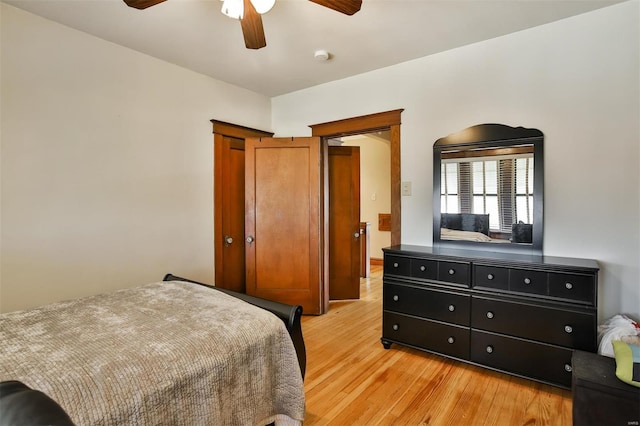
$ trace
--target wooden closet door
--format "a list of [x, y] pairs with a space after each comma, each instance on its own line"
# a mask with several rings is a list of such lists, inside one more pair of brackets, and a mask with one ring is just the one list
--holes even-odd
[[246, 272], [245, 267], [244, 232], [244, 197], [245, 157], [244, 146], [246, 137], [272, 137], [272, 133], [246, 127], [217, 120], [211, 120], [213, 126], [214, 142], [214, 232], [215, 266], [214, 283], [218, 287], [244, 293]]
[[216, 172], [214, 178], [220, 188], [216, 191], [215, 198], [216, 213], [215, 220], [220, 222], [216, 224], [215, 247], [215, 286], [243, 293], [245, 292], [245, 275], [244, 228], [244, 170], [245, 154], [244, 147], [245, 141], [241, 139], [217, 134], [214, 154], [216, 158]]
[[324, 314], [328, 307], [328, 287], [325, 282], [327, 276], [324, 259], [327, 248], [325, 223], [327, 201], [324, 196], [326, 175], [320, 138], [247, 138], [245, 146], [245, 225], [246, 289], [248, 294], [285, 303], [302, 305], [305, 314]]

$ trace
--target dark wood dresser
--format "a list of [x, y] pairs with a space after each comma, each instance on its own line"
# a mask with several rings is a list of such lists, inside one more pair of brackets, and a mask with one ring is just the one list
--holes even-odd
[[592, 260], [419, 246], [401, 245], [384, 249], [383, 307], [382, 343], [388, 350], [393, 342], [496, 370], [568, 389], [571, 387], [572, 353], [574, 349], [595, 353], [597, 346], [597, 286], [598, 264]]

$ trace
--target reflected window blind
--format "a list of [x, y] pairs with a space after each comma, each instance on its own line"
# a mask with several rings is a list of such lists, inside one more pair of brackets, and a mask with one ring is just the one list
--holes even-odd
[[459, 212], [464, 213], [470, 213], [472, 210], [472, 192], [471, 169], [471, 163], [467, 162], [460, 162], [458, 166], [459, 174], [458, 184], [459, 190]]
[[514, 160], [515, 186], [515, 207], [514, 209], [516, 222], [532, 223], [533, 219], [533, 170], [534, 160], [532, 156], [525, 158], [518, 158]]
[[498, 192], [498, 161], [473, 161], [471, 164], [473, 172], [472, 186], [473, 198], [473, 208], [472, 213], [477, 214], [489, 214], [489, 229], [499, 229], [500, 225]]
[[514, 159], [504, 159], [499, 161], [500, 172], [499, 176], [500, 196], [500, 204], [499, 208], [500, 214], [500, 222], [499, 227], [500, 231], [510, 233], [514, 218], [515, 189], [514, 184]]

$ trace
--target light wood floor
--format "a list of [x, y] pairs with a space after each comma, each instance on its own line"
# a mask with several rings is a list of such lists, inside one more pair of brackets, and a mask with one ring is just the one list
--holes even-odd
[[307, 366], [305, 384], [307, 410], [304, 425], [561, 425], [572, 425], [571, 395], [568, 391], [469, 365], [394, 344], [389, 351], [380, 344], [382, 303], [382, 267], [372, 267], [371, 279], [361, 279], [361, 300], [331, 302], [329, 313], [321, 316], [304, 316], [302, 321], [307, 353]]

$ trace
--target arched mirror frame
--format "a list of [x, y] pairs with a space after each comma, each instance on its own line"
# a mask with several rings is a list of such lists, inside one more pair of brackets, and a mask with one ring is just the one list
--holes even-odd
[[[542, 255], [543, 237], [544, 160], [543, 146], [544, 136], [540, 130], [520, 127], [512, 127], [500, 124], [482, 124], [467, 128], [461, 131], [439, 139], [434, 143], [433, 156], [433, 246], [503, 252], [515, 252]], [[488, 242], [441, 240], [441, 175], [442, 153], [451, 151], [501, 148], [533, 144], [534, 158], [534, 176], [532, 244], [518, 244], [514, 243], [496, 244]]]

